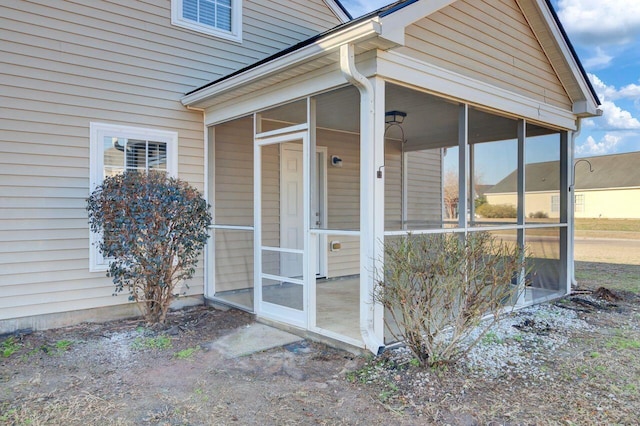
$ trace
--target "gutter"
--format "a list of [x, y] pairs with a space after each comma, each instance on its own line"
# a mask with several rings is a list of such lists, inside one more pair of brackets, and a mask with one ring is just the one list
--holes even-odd
[[[361, 254], [360, 287], [360, 331], [365, 347], [376, 355], [382, 354], [386, 345], [377, 336], [374, 327], [376, 316], [376, 303], [365, 298], [371, 296], [374, 290], [371, 280], [362, 280], [362, 277], [371, 272], [367, 266], [367, 262], [372, 259], [364, 259]], [[354, 47], [352, 43], [340, 45], [340, 67], [345, 79], [359, 90], [361, 97], [361, 116], [366, 113], [369, 117], [373, 116], [375, 104], [374, 89], [370, 81], [356, 69]], [[360, 140], [371, 141], [375, 132], [374, 121], [369, 118], [361, 126]], [[361, 203], [361, 230], [366, 229], [370, 224], [363, 225], [363, 210], [367, 210], [367, 206]], [[369, 177], [369, 171], [361, 166], [361, 179]], [[365, 245], [376, 244], [374, 240]], [[365, 237], [366, 231], [361, 237]], [[361, 240], [361, 248], [363, 243]]]

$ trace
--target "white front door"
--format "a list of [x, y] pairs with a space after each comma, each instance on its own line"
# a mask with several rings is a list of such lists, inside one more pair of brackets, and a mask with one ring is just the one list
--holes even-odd
[[[302, 247], [304, 242], [303, 237], [304, 215], [303, 168], [302, 147], [298, 144], [281, 144], [281, 202], [280, 206], [281, 218], [281, 240], [286, 247]], [[311, 228], [319, 228], [323, 227], [326, 215], [325, 210], [326, 204], [325, 200], [326, 154], [326, 147], [317, 147], [316, 175], [315, 182], [311, 183], [313, 191], [311, 204], [312, 208]], [[326, 237], [316, 238], [317, 243], [315, 261], [316, 277], [326, 277]], [[302, 276], [302, 266], [294, 262], [287, 262], [284, 258], [282, 265], [287, 276]]]
[[[298, 144], [281, 144], [280, 186], [280, 234], [281, 246], [302, 249], [304, 245], [304, 207], [303, 162], [302, 147]], [[303, 273], [303, 264], [285, 253], [284, 252], [281, 257], [281, 272], [288, 277], [301, 277]]]

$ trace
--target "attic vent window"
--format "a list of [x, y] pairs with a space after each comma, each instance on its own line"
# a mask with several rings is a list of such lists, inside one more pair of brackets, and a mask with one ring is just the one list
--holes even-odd
[[172, 24], [195, 31], [218, 37], [235, 41], [241, 41], [241, 14], [242, 0], [172, 0]]

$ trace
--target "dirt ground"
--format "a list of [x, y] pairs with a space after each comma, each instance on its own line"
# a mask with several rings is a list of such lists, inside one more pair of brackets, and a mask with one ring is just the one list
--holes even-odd
[[[536, 319], [517, 320], [535, 327], [502, 338], [498, 333], [478, 346], [481, 362], [502, 353], [506, 357], [491, 368], [464, 363], [447, 369], [427, 370], [415, 366], [400, 353], [392, 350], [378, 358], [359, 356], [308, 341], [236, 359], [226, 359], [218, 352], [206, 348], [216, 338], [253, 322], [252, 316], [234, 310], [224, 311], [201, 307], [171, 313], [167, 327], [153, 330], [134, 320], [79, 326], [0, 338], [0, 424], [17, 425], [63, 424], [68, 425], [99, 425], [312, 424], [574, 424], [639, 424], [640, 407], [640, 298], [633, 293], [615, 292], [621, 300], [585, 289], [538, 312]], [[550, 314], [570, 316], [572, 323], [565, 328], [548, 319]]]

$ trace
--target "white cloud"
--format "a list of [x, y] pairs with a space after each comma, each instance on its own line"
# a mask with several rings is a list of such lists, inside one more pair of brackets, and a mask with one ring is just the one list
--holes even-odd
[[558, 0], [558, 14], [566, 30], [579, 42], [592, 45], [598, 45], [627, 44], [633, 41], [640, 33], [640, 1], [636, 0]]
[[619, 98], [620, 94], [618, 90], [613, 86], [605, 83], [594, 74], [587, 74], [590, 80], [601, 101], [608, 100], [614, 100]]
[[613, 59], [613, 56], [609, 55], [600, 47], [596, 47], [596, 55], [589, 58], [584, 61], [584, 66], [590, 69], [595, 69], [606, 68], [610, 64]]
[[591, 128], [599, 128], [609, 130], [633, 130], [640, 129], [640, 122], [637, 118], [633, 117], [632, 113], [618, 106], [614, 101], [617, 100], [630, 100], [634, 102], [640, 101], [640, 85], [632, 84], [627, 85], [618, 90], [615, 86], [608, 85], [601, 80], [594, 74], [589, 74], [588, 76], [602, 103], [601, 107], [603, 114], [601, 118], [585, 120], [584, 125]]
[[633, 117], [631, 113], [619, 107], [614, 103], [610, 101], [602, 101], [602, 106], [603, 114], [600, 121], [604, 120], [604, 125], [598, 123], [599, 127], [602, 128], [612, 130], [633, 130], [640, 129], [640, 122], [637, 118]]
[[622, 87], [618, 92], [622, 98], [627, 98], [635, 100], [640, 100], [640, 85], [634, 84], [629, 84], [629, 85]]
[[616, 148], [622, 139], [621, 137], [609, 134], [605, 134], [601, 141], [597, 142], [595, 140], [592, 136], [589, 136], [583, 144], [576, 147], [575, 151], [578, 156], [586, 156], [610, 154], [616, 152]]

